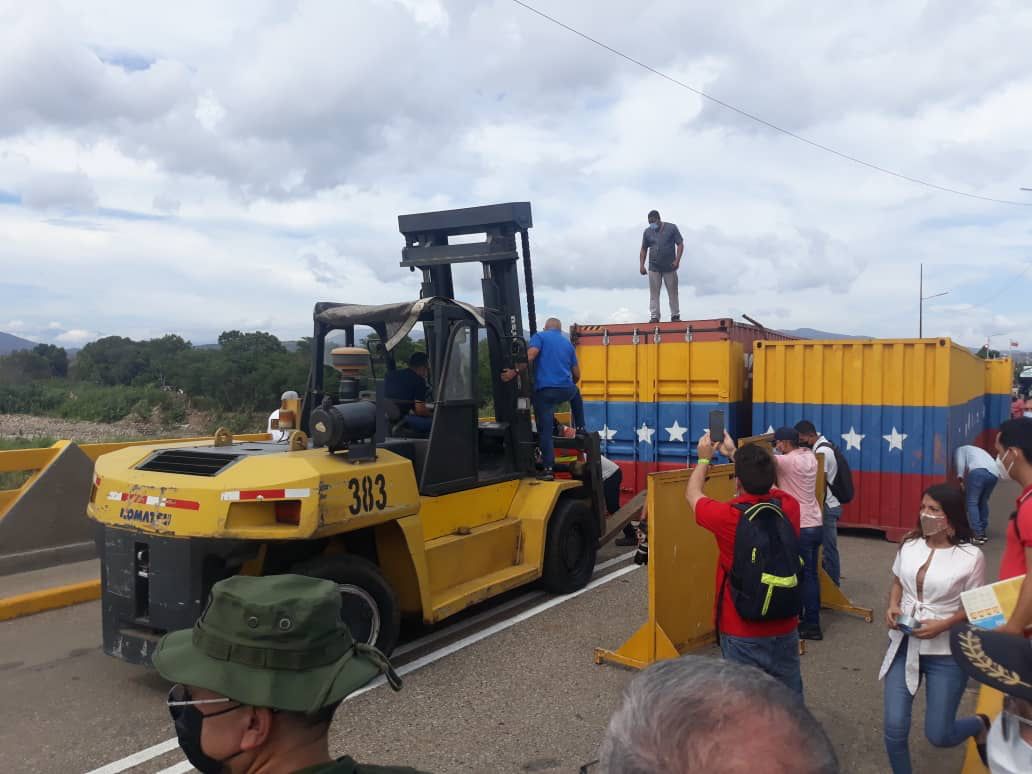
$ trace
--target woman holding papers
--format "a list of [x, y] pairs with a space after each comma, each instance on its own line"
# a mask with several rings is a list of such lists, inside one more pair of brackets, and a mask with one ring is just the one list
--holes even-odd
[[912, 772], [908, 746], [913, 698], [923, 678], [926, 684], [927, 702], [925, 733], [932, 745], [951, 748], [972, 737], [984, 744], [989, 722], [983, 716], [955, 717], [967, 682], [966, 675], [950, 654], [949, 628], [965, 618], [960, 592], [983, 585], [985, 564], [981, 550], [971, 544], [972, 533], [966, 516], [964, 496], [958, 488], [945, 484], [931, 486], [923, 495], [916, 528], [904, 538], [892, 567], [893, 576], [886, 619], [890, 639], [879, 677], [884, 680], [884, 739], [893, 774]]

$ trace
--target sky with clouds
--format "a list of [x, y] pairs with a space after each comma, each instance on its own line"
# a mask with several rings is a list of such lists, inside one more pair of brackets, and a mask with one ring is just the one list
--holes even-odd
[[[290, 339], [309, 333], [311, 305], [320, 300], [389, 302], [417, 296], [417, 279], [401, 267], [397, 214], [506, 201], [531, 200], [535, 224], [531, 234], [539, 313], [586, 324], [646, 320], [649, 294], [636, 264], [645, 215], [653, 207], [679, 226], [687, 242], [680, 276], [683, 317], [750, 316], [772, 326], [903, 338], [917, 335], [918, 265], [925, 263], [925, 293], [951, 292], [926, 304], [925, 333], [1005, 347], [1011, 338], [1032, 349], [1030, 207], [996, 204], [930, 190], [837, 158], [742, 118], [565, 31], [508, 0], [368, 0], [330, 1], [23, 3], [3, 0], [0, 17], [0, 331], [75, 347], [104, 334], [146, 338], [174, 332], [204, 344], [226, 329], [265, 330]], [[989, 197], [1032, 202], [1032, 115], [1032, 7], [1020, 0], [964, 4], [942, 1], [815, 5], [810, 2], [705, 3], [538, 0], [537, 7], [661, 71], [815, 141], [911, 176]], [[458, 285], [475, 300], [478, 272], [469, 266]]]

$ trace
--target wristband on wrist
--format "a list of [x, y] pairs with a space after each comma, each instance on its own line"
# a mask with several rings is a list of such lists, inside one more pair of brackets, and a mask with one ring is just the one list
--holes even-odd
[[698, 464], [701, 465], [708, 464], [712, 463], [710, 458], [699, 458], [698, 460]]

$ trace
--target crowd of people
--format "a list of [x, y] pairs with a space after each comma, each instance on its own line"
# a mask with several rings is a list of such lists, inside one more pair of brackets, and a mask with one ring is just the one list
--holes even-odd
[[[953, 747], [973, 738], [991, 772], [1032, 771], [1032, 705], [1027, 698], [1032, 682], [1026, 629], [1032, 624], [1032, 582], [1023, 582], [1016, 606], [1005, 627], [990, 635], [969, 626], [960, 593], [986, 585], [986, 562], [980, 546], [987, 541], [988, 497], [1000, 477], [1015, 479], [1023, 491], [1008, 523], [1000, 580], [1026, 575], [1032, 555], [1032, 418], [1005, 421], [999, 432], [996, 458], [975, 447], [963, 446], [956, 451], [956, 482], [931, 485], [915, 505], [915, 526], [904, 538], [892, 564], [886, 618], [890, 639], [879, 676], [884, 682], [884, 743], [893, 774], [911, 772], [909, 741], [913, 700], [923, 682], [927, 696], [925, 735], [934, 746]], [[823, 524], [830, 503], [815, 501], [820, 435], [807, 419], [792, 428], [778, 428], [773, 435], [774, 454], [755, 444], [738, 449], [728, 435], [717, 445], [707, 434], [698, 440], [698, 463], [687, 485], [686, 497], [698, 524], [714, 534], [719, 550], [715, 618], [722, 654], [729, 661], [758, 668], [802, 696], [798, 638], [820, 639], [817, 547], [828, 544], [824, 530], [833, 531], [842, 507], [834, 499], [835, 517]], [[987, 638], [1016, 665], [1001, 682], [1011, 689], [1006, 710], [995, 723], [985, 715], [956, 717], [970, 675], [985, 682], [1006, 667], [990, 667], [983, 640]], [[719, 502], [704, 496], [705, 471], [718, 451], [732, 459], [740, 494], [728, 503]], [[834, 446], [829, 448], [825, 458], [829, 498], [837, 474]], [[769, 578], [758, 583], [748, 561], [755, 563], [758, 549]], [[772, 602], [769, 609], [756, 610], [760, 597]], [[802, 569], [785, 572], [797, 561]], [[780, 593], [783, 613], [776, 612]]]

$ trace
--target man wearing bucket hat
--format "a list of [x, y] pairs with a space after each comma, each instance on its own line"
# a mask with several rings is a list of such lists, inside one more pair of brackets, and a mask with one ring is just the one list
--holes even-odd
[[347, 756], [334, 761], [329, 755], [328, 732], [335, 711], [344, 698], [382, 674], [394, 690], [400, 690], [401, 681], [386, 657], [372, 646], [354, 642], [341, 617], [341, 597], [333, 582], [297, 575], [257, 577], [235, 576], [215, 584], [203, 613], [192, 629], [170, 632], [160, 642], [152, 660], [160, 675], [175, 683], [169, 694], [168, 705], [181, 747], [190, 763], [203, 774], [234, 774], [259, 771], [271, 774], [353, 774], [415, 772], [410, 768], [360, 765]]
[[1004, 694], [1003, 710], [991, 726], [984, 751], [979, 745], [979, 752], [987, 763], [992, 774], [1015, 774], [1032, 771], [1032, 648], [1022, 636], [981, 629], [964, 622], [953, 627], [949, 636], [952, 654], [963, 670], [974, 679]]

